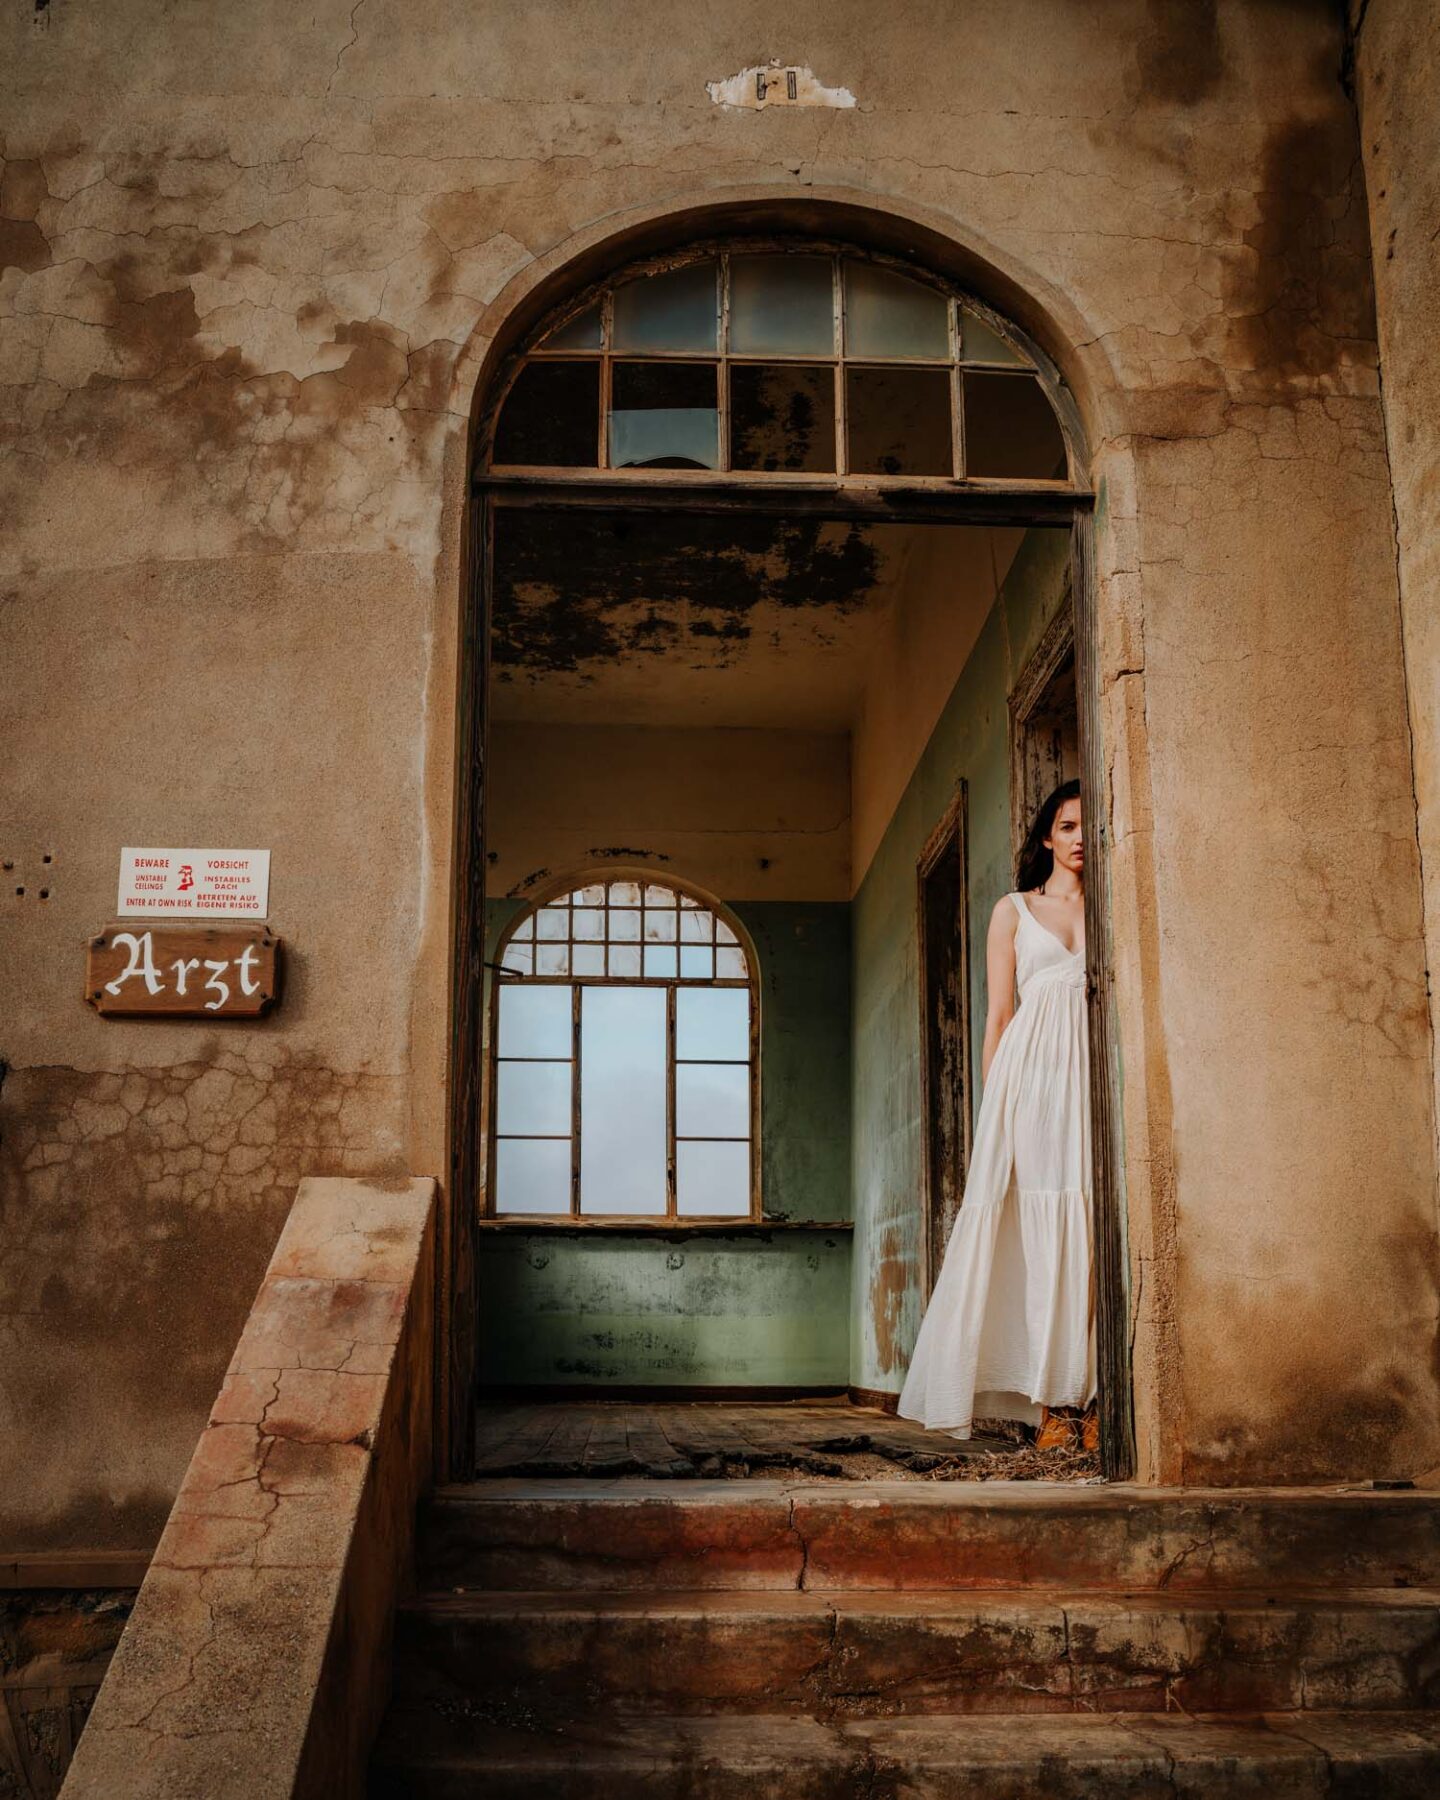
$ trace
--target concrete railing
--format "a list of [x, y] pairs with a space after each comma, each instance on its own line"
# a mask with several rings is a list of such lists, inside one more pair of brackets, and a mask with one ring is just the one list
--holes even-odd
[[311, 1178], [303, 1181], [62, 1789], [62, 1800], [351, 1800], [363, 1794], [366, 1758], [386, 1700], [394, 1607], [409, 1562], [417, 1497], [428, 1476], [431, 1455], [434, 1184], [428, 1180], [373, 1181]]

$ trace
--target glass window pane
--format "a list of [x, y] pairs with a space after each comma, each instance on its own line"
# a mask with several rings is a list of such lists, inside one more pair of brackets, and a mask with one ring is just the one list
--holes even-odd
[[677, 903], [677, 896], [674, 890], [658, 885], [650, 884], [645, 887], [644, 894], [645, 905], [649, 908], [675, 907]]
[[747, 989], [681, 989], [676, 996], [676, 1057], [684, 1059], [748, 1060], [750, 1053], [750, 995]]
[[832, 267], [829, 258], [792, 256], [736, 257], [730, 262], [730, 352], [737, 354], [804, 354], [828, 356], [835, 354]]
[[499, 1020], [497, 1052], [501, 1057], [556, 1057], [568, 1059], [572, 1052], [572, 989], [567, 986], [537, 986], [502, 984], [499, 994]]
[[666, 996], [663, 988], [593, 988], [582, 990], [581, 1209], [588, 1214], [663, 1214], [666, 1209]]
[[724, 920], [716, 919], [716, 941], [721, 944], [736, 944], [738, 940], [734, 931]]
[[877, 265], [847, 260], [844, 265], [846, 352], [849, 356], [950, 358], [947, 300], [940, 292]]
[[569, 944], [542, 942], [536, 946], [536, 974], [548, 976], [562, 976], [569, 974]]
[[944, 370], [851, 367], [846, 371], [850, 469], [852, 473], [894, 475], [949, 475], [952, 471], [950, 375]]
[[568, 908], [556, 908], [546, 907], [536, 917], [537, 935], [541, 940], [558, 941], [567, 939], [570, 935], [570, 912]]
[[710, 364], [664, 363], [615, 363], [612, 375], [612, 410], [609, 423], [611, 467], [717, 468], [718, 464], [717, 366]]
[[644, 972], [647, 977], [664, 979], [677, 977], [678, 971], [677, 951], [674, 945], [646, 945], [644, 953]]
[[680, 976], [688, 980], [712, 980], [714, 976], [714, 953], [708, 945], [702, 946], [683, 945], [680, 951]]
[[715, 922], [713, 913], [698, 909], [693, 911], [683, 910], [680, 915], [680, 937], [682, 942], [693, 943], [708, 943], [713, 940]]
[[676, 1143], [677, 1212], [686, 1216], [746, 1216], [750, 1210], [750, 1147], [748, 1142], [710, 1142], [702, 1141]]
[[660, 911], [647, 909], [644, 918], [644, 937], [647, 942], [674, 942], [677, 934], [677, 915], [674, 910]]
[[528, 942], [534, 939], [534, 919], [533, 914], [525, 917], [519, 924], [515, 926], [512, 935], [512, 941]]
[[608, 951], [608, 972], [610, 976], [620, 978], [635, 978], [641, 974], [641, 951], [638, 944], [616, 944], [612, 942]]
[[602, 325], [600, 309], [597, 303], [551, 331], [542, 342], [545, 350], [599, 350], [602, 345]]
[[598, 907], [603, 906], [605, 899], [605, 890], [602, 884], [593, 884], [580, 889], [572, 896], [574, 904], [583, 907]]
[[750, 1070], [748, 1064], [687, 1064], [676, 1066], [676, 1133], [684, 1137], [743, 1137], [749, 1134]]
[[511, 942], [507, 947], [501, 960], [502, 967], [520, 974], [529, 974], [533, 972], [533, 958], [534, 952], [532, 944]]
[[571, 973], [577, 976], [599, 976], [605, 974], [605, 950], [602, 944], [581, 943], [573, 946], [571, 952]]
[[595, 467], [598, 461], [599, 363], [543, 360], [525, 364], [503, 405], [498, 422], [492, 461], [498, 465], [537, 465], [567, 467]]
[[613, 299], [612, 348], [621, 351], [715, 351], [718, 347], [718, 299], [717, 264], [707, 261], [628, 282], [615, 290]]
[[835, 471], [834, 369], [829, 365], [736, 363], [730, 369], [731, 421], [731, 461], [735, 469], [770, 471], [831, 472]]
[[498, 1063], [496, 1122], [497, 1135], [569, 1135], [571, 1128], [571, 1065], [567, 1062], [511, 1062], [502, 1060]]
[[619, 907], [631, 907], [639, 905], [641, 896], [640, 883], [624, 881], [612, 883], [609, 892], [611, 905]]
[[962, 353], [962, 360], [967, 363], [995, 363], [1027, 367], [1026, 359], [979, 316], [961, 306], [960, 313]]
[[634, 910], [627, 908], [612, 908], [609, 913], [609, 923], [608, 934], [611, 941], [638, 941], [640, 937], [640, 925], [641, 915], [638, 909]]
[[598, 908], [577, 907], [573, 913], [573, 935], [576, 940], [596, 942], [602, 940], [604, 933], [604, 912]]
[[571, 1194], [571, 1141], [566, 1138], [559, 1140], [498, 1140], [496, 1146], [496, 1189], [493, 1207], [498, 1214], [569, 1214]]
[[743, 951], [737, 948], [718, 948], [716, 952], [716, 980], [745, 979], [749, 973]]
[[1068, 473], [1064, 442], [1052, 406], [1036, 378], [1029, 375], [982, 374], [968, 373], [963, 377], [966, 474], [1017, 479], [1064, 479]]

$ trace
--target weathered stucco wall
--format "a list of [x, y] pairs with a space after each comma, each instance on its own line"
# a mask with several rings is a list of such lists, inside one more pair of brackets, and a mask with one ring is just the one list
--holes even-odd
[[855, 1124], [853, 1162], [856, 1229], [851, 1306], [852, 1383], [871, 1390], [899, 1392], [921, 1313], [921, 1265], [924, 1219], [919, 973], [916, 913], [916, 859], [953, 798], [958, 781], [966, 782], [973, 1106], [978, 1106], [980, 1057], [986, 1001], [984, 943], [992, 906], [1012, 887], [1008, 694], [1063, 599], [1070, 556], [1068, 533], [1035, 529], [1028, 533], [857, 889], [852, 929], [852, 1101]]
[[[827, 200], [864, 207], [952, 258], [1059, 358], [1085, 412], [1101, 499], [1097, 543], [1115, 902], [1142, 1471], [1197, 1479], [1383, 1472], [1438, 1458], [1429, 1039], [1388, 481], [1375, 376], [1368, 249], [1338, 19], [1323, 1], [986, 0], [960, 11], [798, 0], [783, 17], [738, 0], [675, 21], [669, 6], [440, 9], [376, 0], [234, 7], [61, 1], [3, 9], [3, 589], [11, 731], [3, 850], [26, 896], [7, 895], [4, 1265], [7, 1542], [152, 1542], [300, 1170], [442, 1169], [455, 657], [466, 442], [474, 387], [505, 320], [575, 256], [647, 222], [733, 201], [819, 222]], [[141, 838], [271, 844], [277, 924], [294, 949], [297, 990], [272, 1024], [220, 1033], [101, 1023], [77, 999], [80, 944], [110, 911], [117, 847]], [[706, 93], [772, 45], [856, 106], [729, 110]]]
[[[1419, 844], [1423, 870], [1427, 970], [1440, 969], [1440, 100], [1440, 12], [1416, 0], [1351, 0], [1355, 86], [1359, 110], [1375, 275], [1383, 394], [1392, 482]], [[1440, 1018], [1440, 998], [1432, 973], [1430, 983], [1432, 1038]]]

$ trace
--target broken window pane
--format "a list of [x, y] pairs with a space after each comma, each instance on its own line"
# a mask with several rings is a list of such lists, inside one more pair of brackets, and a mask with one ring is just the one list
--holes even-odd
[[570, 1058], [572, 1045], [572, 990], [567, 986], [530, 986], [506, 983], [501, 986], [499, 996], [498, 1054], [502, 1057]]
[[717, 264], [707, 261], [628, 282], [614, 290], [611, 346], [618, 351], [715, 351], [718, 346], [718, 303]]
[[676, 1144], [677, 1211], [683, 1216], [746, 1216], [750, 1210], [750, 1147], [748, 1142], [720, 1142], [700, 1140]]
[[979, 374], [967, 372], [964, 376], [965, 467], [967, 475], [1017, 479], [1064, 479], [1067, 473], [1065, 445], [1055, 414], [1039, 381], [1032, 375]]
[[683, 1137], [746, 1137], [749, 1129], [750, 1072], [747, 1064], [716, 1063], [681, 1063], [675, 1069], [676, 1133]]
[[534, 949], [533, 944], [513, 942], [507, 946], [501, 961], [503, 968], [521, 974], [529, 974], [533, 972], [533, 963]]
[[952, 473], [950, 374], [946, 370], [850, 367], [846, 373], [850, 472], [860, 474], [901, 475], [948, 475]]
[[496, 1192], [494, 1198], [494, 1211], [504, 1214], [569, 1214], [571, 1198], [571, 1141], [568, 1137], [558, 1140], [498, 1140], [496, 1147]]
[[[707, 910], [682, 910], [680, 917], [680, 939], [686, 943], [708, 943], [713, 940], [715, 924], [714, 915]], [[694, 902], [681, 902], [684, 907], [694, 906]]]
[[564, 467], [596, 467], [598, 459], [599, 361], [531, 361], [522, 368], [503, 405], [497, 427], [492, 461], [497, 465], [538, 465]]
[[734, 469], [772, 471], [834, 472], [835, 465], [834, 371], [832, 365], [734, 364], [730, 368], [731, 460]]
[[666, 1210], [666, 997], [663, 988], [591, 988], [582, 989], [581, 1210], [588, 1214], [663, 1214]]
[[996, 331], [980, 317], [962, 306], [960, 310], [962, 360], [966, 363], [988, 363], [1028, 367], [1026, 359]]
[[571, 1128], [571, 1066], [569, 1062], [513, 1062], [501, 1060], [498, 1069], [496, 1129], [500, 1136], [568, 1135]]
[[609, 423], [611, 467], [717, 468], [718, 464], [718, 423], [716, 369], [715, 364], [671, 363], [615, 363], [612, 373], [612, 409]]
[[676, 1056], [681, 1059], [714, 1059], [718, 1061], [746, 1061], [750, 1053], [750, 993], [744, 989], [697, 989], [680, 989], [676, 997]]
[[848, 261], [844, 264], [846, 353], [853, 356], [948, 359], [950, 355], [948, 302], [940, 292], [871, 263]]
[[730, 263], [729, 349], [735, 354], [790, 354], [830, 356], [835, 353], [832, 266], [828, 258], [794, 256], [734, 257]]
[[602, 345], [602, 325], [600, 309], [597, 303], [552, 330], [542, 342], [541, 347], [548, 351], [568, 350], [573, 351], [599, 350]]

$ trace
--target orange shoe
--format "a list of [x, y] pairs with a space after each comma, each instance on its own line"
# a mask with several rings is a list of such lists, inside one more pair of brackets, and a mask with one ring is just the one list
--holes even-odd
[[1069, 1450], [1075, 1448], [1078, 1440], [1079, 1421], [1070, 1409], [1052, 1409], [1046, 1406], [1042, 1411], [1042, 1418], [1036, 1435], [1035, 1446], [1037, 1450]]
[[1080, 1424], [1080, 1440], [1081, 1448], [1088, 1453], [1098, 1453], [1099, 1441], [1098, 1408], [1096, 1402], [1092, 1401], [1083, 1414]]

